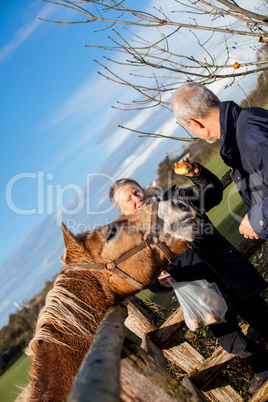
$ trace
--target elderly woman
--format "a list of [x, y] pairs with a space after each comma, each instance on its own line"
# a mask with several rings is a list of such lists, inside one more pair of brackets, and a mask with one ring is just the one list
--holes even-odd
[[180, 189], [173, 185], [166, 193], [149, 196], [135, 180], [126, 178], [117, 180], [111, 187], [109, 191], [110, 200], [122, 214], [127, 215], [153, 202], [172, 199], [183, 201], [195, 209], [197, 216], [197, 231], [196, 238], [189, 249], [174, 260], [172, 266], [168, 271], [161, 274], [158, 279], [151, 284], [150, 290], [157, 293], [173, 290], [167, 279], [171, 277], [177, 281], [191, 281], [199, 279], [205, 279], [209, 282], [215, 282], [226, 298], [228, 310], [225, 316], [226, 322], [208, 325], [212, 332], [218, 339], [220, 344], [227, 352], [235, 354], [245, 359], [252, 368], [255, 374], [250, 384], [248, 392], [254, 394], [268, 377], [268, 351], [258, 343], [243, 334], [238, 324], [237, 314], [241, 315], [260, 335], [268, 340], [268, 307], [264, 300], [259, 294], [268, 284], [246, 258], [241, 254], [219, 233], [207, 217], [205, 213], [221, 202], [223, 191], [222, 183], [215, 175], [199, 164], [185, 160], [192, 165], [192, 170], [188, 175], [195, 185]]

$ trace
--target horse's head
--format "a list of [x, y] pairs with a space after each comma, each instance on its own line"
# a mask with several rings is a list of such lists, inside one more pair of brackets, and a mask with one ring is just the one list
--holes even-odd
[[[115, 263], [124, 272], [137, 281], [147, 286], [167, 264], [167, 254], [158, 248], [159, 243], [165, 246], [161, 248], [167, 249], [175, 256], [181, 254], [187, 247], [187, 243], [192, 241], [194, 236], [194, 221], [195, 215], [194, 211], [183, 203], [178, 201], [165, 201], [158, 203], [158, 211], [152, 211], [152, 205], [140, 209], [132, 214], [122, 217], [115, 221], [92, 232], [84, 232], [75, 236], [63, 225], [63, 232], [66, 248], [63, 259], [66, 264], [89, 264], [88, 268], [96, 269], [98, 267], [105, 268], [106, 274], [112, 282], [116, 282], [130, 291], [128, 284], [115, 273]], [[139, 245], [144, 245], [144, 248], [139, 249]], [[156, 213], [155, 219], [151, 217]], [[131, 250], [135, 251], [131, 256]]]
[[[148, 286], [166, 264], [168, 259], [186, 250], [187, 242], [193, 240], [194, 224], [193, 225], [194, 212], [180, 202], [162, 202], [148, 206], [92, 232], [85, 232], [74, 236], [63, 224], [63, 234], [66, 247], [62, 260], [66, 264], [57, 277], [52, 290], [48, 293], [45, 305], [39, 315], [35, 335], [27, 349], [27, 354], [31, 356], [30, 384], [26, 387], [18, 400], [24, 401], [29, 400], [65, 401], [72, 386], [73, 379], [89, 347], [98, 324], [104, 316], [106, 311], [111, 305], [119, 302], [137, 291], [136, 283]], [[158, 205], [158, 211], [156, 215], [155, 210]]]

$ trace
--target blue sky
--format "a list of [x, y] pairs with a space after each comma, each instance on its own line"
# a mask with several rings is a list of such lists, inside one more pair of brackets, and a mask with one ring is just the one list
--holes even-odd
[[[115, 113], [110, 107], [124, 89], [107, 82], [97, 74], [97, 66], [93, 59], [100, 60], [102, 55], [99, 50], [86, 48], [86, 44], [105, 44], [107, 32], [94, 33], [94, 27], [90, 24], [60, 25], [41, 21], [37, 18], [71, 20], [70, 14], [66, 9], [36, 0], [10, 1], [3, 0], [0, 7], [1, 13], [0, 55], [1, 120], [0, 125], [2, 144], [1, 170], [2, 252], [0, 257], [2, 262], [45, 215], [42, 213], [30, 213], [36, 208], [38, 171], [43, 173], [45, 194], [48, 185], [55, 187], [59, 185], [63, 186], [69, 183], [83, 184], [85, 180], [85, 173], [89, 171], [97, 171], [103, 162], [107, 152], [106, 148], [96, 150], [96, 143], [102, 130]], [[55, 200], [48, 206], [44, 199], [44, 211], [48, 208], [56, 209]], [[9, 184], [8, 202], [4, 194]], [[64, 195], [66, 199], [73, 193], [66, 191]]]
[[[1, 167], [1, 188], [2, 248], [0, 263], [4, 261], [12, 250], [19, 246], [25, 236], [49, 213], [55, 212], [60, 205], [55, 194], [57, 187], [72, 184], [83, 186], [87, 172], [97, 172], [116, 145], [103, 130], [110, 130], [111, 122], [123, 123], [122, 115], [117, 119], [118, 113], [110, 107], [118, 100], [132, 100], [135, 95], [126, 88], [106, 80], [97, 74], [99, 68], [93, 60], [102, 61], [103, 51], [95, 48], [86, 48], [85, 45], [103, 45], [108, 43], [107, 36], [112, 31], [100, 30], [96, 34], [95, 29], [100, 28], [100, 24], [76, 24], [70, 25], [56, 24], [40, 21], [38, 17], [54, 20], [70, 21], [78, 18], [78, 14], [72, 13], [65, 8], [37, 0], [2, 0], [0, 7], [1, 14], [0, 39], [0, 86], [1, 90], [0, 105], [1, 112], [0, 127], [2, 144]], [[63, 193], [63, 203], [75, 193], [67, 189]], [[151, 5], [151, 1], [140, 2], [139, 7]], [[127, 134], [121, 130], [121, 139], [117, 136], [117, 144]], [[100, 136], [106, 138], [101, 147], [98, 141]], [[137, 2], [128, 0], [127, 4], [136, 6]], [[184, 38], [180, 45], [185, 42], [185, 34], [177, 38]], [[243, 92], [239, 90], [239, 96], [243, 98]], [[192, 48], [188, 40], [187, 47]]]
[[[110, 107], [118, 101], [132, 101], [135, 96], [129, 89], [106, 80], [96, 73], [99, 68], [93, 59], [102, 61], [103, 51], [95, 48], [86, 48], [85, 45], [106, 45], [108, 31], [93, 32], [98, 27], [90, 24], [61, 25], [39, 21], [39, 17], [54, 20], [71, 21], [74, 15], [64, 8], [36, 0], [2, 0], [0, 7], [1, 18], [0, 33], [0, 103], [1, 117], [0, 121], [1, 143], [1, 244], [0, 267], [1, 288], [0, 297], [0, 326], [6, 322], [11, 311], [15, 310], [14, 303], [25, 301], [43, 287], [44, 280], [49, 279], [59, 270], [59, 258], [63, 249], [60, 221], [76, 222], [75, 230], [87, 230], [117, 218], [118, 213], [110, 208], [107, 192], [112, 181], [120, 177], [132, 177], [145, 186], [156, 178], [158, 163], [170, 152], [180, 149], [184, 144], [168, 140], [140, 139], [137, 135], [118, 128], [118, 124], [146, 131], [179, 136], [186, 135], [180, 129], [170, 111], [164, 108], [127, 112], [120, 112]], [[223, 100], [232, 99], [238, 102], [245, 96], [242, 90], [236, 86], [225, 89], [225, 83], [215, 83], [213, 89]], [[90, 186], [92, 180], [89, 212], [84, 204], [75, 214], [77, 206]], [[193, 39], [183, 35], [181, 44], [185, 43], [188, 50], [196, 54]], [[243, 90], [247, 90], [255, 79], [248, 77], [243, 86]], [[145, 1], [138, 5], [146, 7], [151, 2]], [[135, 1], [127, 0], [128, 4], [137, 5]], [[214, 46], [216, 51], [221, 52], [221, 46]], [[70, 207], [72, 214], [65, 212]], [[176, 47], [178, 38], [174, 38]], [[157, 0], [166, 4], [165, 0]]]

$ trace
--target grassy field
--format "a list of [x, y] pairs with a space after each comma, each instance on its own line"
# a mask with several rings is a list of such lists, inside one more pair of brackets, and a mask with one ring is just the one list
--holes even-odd
[[0, 383], [0, 402], [13, 402], [16, 398], [19, 392], [18, 386], [24, 386], [28, 383], [29, 379], [28, 375], [30, 364], [30, 357], [23, 355], [1, 376]]
[[[223, 199], [221, 203], [217, 206], [212, 209], [208, 214], [210, 219], [214, 225], [230, 242], [236, 246], [243, 240], [243, 236], [241, 236], [238, 230], [239, 225], [247, 210], [238, 192], [234, 183], [233, 183], [225, 189]], [[230, 169], [222, 162], [219, 153], [205, 166], [214, 173], [220, 178]]]

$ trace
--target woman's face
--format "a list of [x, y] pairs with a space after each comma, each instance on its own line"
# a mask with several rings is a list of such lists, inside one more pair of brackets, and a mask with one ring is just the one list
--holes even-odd
[[122, 214], [127, 215], [149, 204], [149, 198], [147, 194], [145, 193], [143, 189], [134, 184], [128, 183], [126, 185], [119, 190], [118, 191], [118, 195], [117, 200], [119, 203], [121, 207], [122, 208], [118, 211], [122, 213]]

